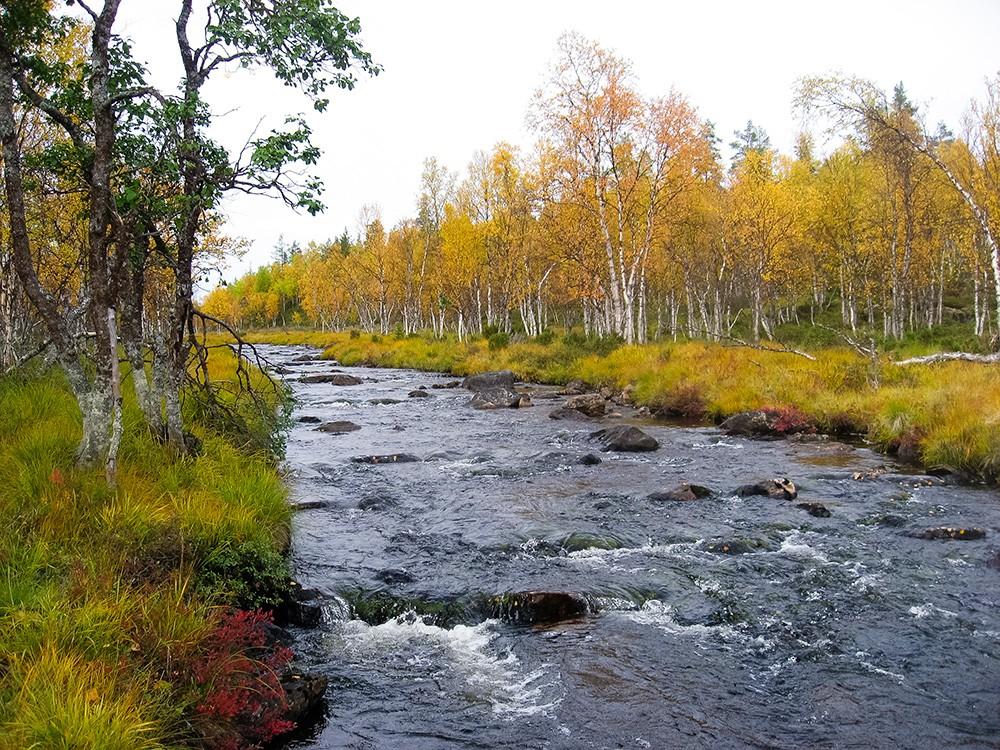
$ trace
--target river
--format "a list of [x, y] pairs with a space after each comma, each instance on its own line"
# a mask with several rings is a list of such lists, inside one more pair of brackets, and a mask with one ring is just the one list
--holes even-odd
[[[325, 613], [320, 628], [294, 631], [301, 665], [330, 677], [327, 717], [295, 748], [887, 748], [1000, 747], [1000, 573], [997, 569], [1000, 493], [924, 475], [862, 447], [836, 442], [753, 441], [727, 437], [715, 428], [676, 426], [639, 419], [630, 411], [596, 422], [547, 418], [563, 401], [552, 387], [530, 386], [534, 407], [478, 412], [463, 389], [431, 388], [453, 378], [407, 370], [335, 368], [364, 380], [354, 386], [302, 383], [298, 376], [335, 370], [332, 362], [293, 363], [307, 348], [269, 346], [262, 349], [276, 366], [284, 366], [296, 400], [295, 416], [354, 422], [360, 430], [330, 435], [298, 421], [289, 436], [287, 463], [292, 502], [320, 504], [294, 515], [292, 557], [296, 579], [319, 592]], [[572, 593], [586, 601], [587, 613], [558, 623], [531, 626], [490, 608], [491, 596], [528, 591]], [[634, 423], [661, 442], [651, 453], [602, 453], [600, 465], [580, 465], [582, 455], [596, 452], [588, 433], [616, 423]], [[774, 476], [790, 477], [800, 488], [797, 501], [736, 497], [738, 485]], [[656, 502], [646, 496], [684, 481], [707, 485], [715, 495], [691, 502]], [[983, 527], [985, 540], [945, 541], [915, 538], [920, 530], [940, 526]], [[370, 465], [351, 461], [354, 456], [413, 453], [419, 462]], [[814, 518], [798, 502], [820, 502], [832, 515]], [[429, 397], [407, 398], [423, 385]], [[384, 613], [362, 604], [387, 602]]]

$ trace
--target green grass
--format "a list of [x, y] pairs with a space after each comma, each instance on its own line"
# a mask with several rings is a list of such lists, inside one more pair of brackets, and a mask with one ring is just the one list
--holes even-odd
[[[223, 550], [266, 550], [281, 573], [284, 565], [280, 552], [288, 542], [289, 512], [283, 481], [266, 455], [239, 449], [229, 437], [203, 425], [192, 425], [203, 446], [198, 456], [178, 458], [143, 429], [138, 409], [128, 399], [117, 487], [109, 490], [101, 470], [79, 470], [74, 465], [74, 449], [81, 432], [79, 412], [60, 374], [52, 372], [0, 379], [0, 635], [0, 748], [157, 748], [190, 746], [199, 735], [194, 707], [203, 696], [179, 666], [197, 661], [217, 620], [221, 606], [241, 594], [223, 574], [206, 575], [211, 560]], [[228, 362], [223, 354], [215, 364], [218, 377], [224, 379]]]
[[[795, 355], [698, 342], [662, 343], [634, 346], [587, 340], [577, 336], [552, 336], [550, 342], [520, 341], [498, 349], [483, 339], [459, 342], [450, 336], [440, 340], [423, 337], [374, 336], [369, 334], [270, 330], [251, 333], [251, 341], [319, 346], [343, 364], [410, 368], [463, 375], [508, 367], [524, 380], [562, 384], [574, 379], [619, 390], [630, 388], [635, 402], [656, 409], [675, 403], [697, 401], [706, 420], [718, 420], [739, 411], [764, 407], [796, 407], [825, 432], [853, 428], [864, 433], [876, 448], [889, 452], [903, 445], [913, 446], [923, 465], [946, 466], [993, 483], [1000, 479], [1000, 377], [995, 366], [958, 362], [900, 367], [885, 359], [880, 366], [881, 387], [869, 385], [869, 363], [850, 349], [830, 345], [812, 348], [816, 362]], [[934, 350], [941, 342], [917, 335], [895, 347], [897, 359]]]

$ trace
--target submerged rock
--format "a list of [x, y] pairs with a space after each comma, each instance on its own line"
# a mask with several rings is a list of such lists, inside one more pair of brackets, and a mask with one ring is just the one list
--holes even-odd
[[736, 555], [737, 554], [745, 554], [768, 549], [768, 545], [763, 540], [757, 539], [736, 539], [711, 543], [705, 546], [705, 550], [712, 553]]
[[313, 501], [308, 501], [291, 503], [291, 509], [295, 512], [308, 510], [321, 509], [329, 507], [329, 502], [322, 500], [317, 500]]
[[376, 575], [376, 578], [384, 583], [389, 584], [409, 583], [415, 580], [414, 576], [404, 569], [400, 568], [387, 568], [379, 571]]
[[558, 546], [568, 552], [574, 552], [589, 549], [613, 550], [622, 548], [624, 545], [620, 540], [612, 536], [606, 536], [584, 532], [574, 532], [561, 540]]
[[490, 598], [488, 605], [491, 615], [511, 622], [523, 624], [548, 624], [578, 618], [586, 614], [589, 608], [586, 600], [580, 595], [563, 592], [527, 591], [504, 594]]
[[657, 450], [660, 446], [657, 440], [634, 426], [615, 426], [591, 433], [590, 439], [602, 444], [602, 450], [606, 452], [610, 451], [627, 452], [643, 452]]
[[321, 357], [307, 354], [303, 354], [296, 357], [290, 360], [290, 362], [297, 363], [306, 363], [320, 360]]
[[779, 499], [791, 500], [797, 498], [797, 488], [787, 477], [762, 480], [752, 484], [743, 485], [735, 490], [735, 494], [741, 497], [764, 496]]
[[670, 490], [652, 493], [648, 497], [649, 500], [658, 501], [691, 501], [706, 498], [712, 496], [712, 491], [706, 487], [685, 482]]
[[427, 398], [431, 395], [425, 390], [418, 389], [412, 391], [408, 393], [408, 398]]
[[977, 528], [936, 527], [938, 528], [930, 528], [916, 534], [917, 538], [932, 540], [976, 540], [985, 538], [987, 532], [983, 529]]
[[397, 399], [382, 397], [384, 398], [379, 398], [369, 399], [367, 403], [373, 405], [393, 405], [398, 404], [403, 402]]
[[602, 459], [594, 454], [590, 453], [585, 455], [580, 458], [579, 463], [583, 465], [597, 465], [602, 463]]
[[322, 418], [312, 415], [304, 415], [299, 417], [297, 421], [304, 424], [317, 424], [322, 422]]
[[806, 503], [798, 503], [795, 507], [806, 511], [811, 515], [815, 517], [828, 518], [833, 514], [822, 504], [814, 502], [808, 502]]
[[340, 386], [349, 386], [358, 385], [364, 382], [359, 378], [346, 373], [332, 373], [328, 374], [307, 375], [300, 378], [299, 382], [314, 384], [328, 384]]
[[455, 599], [449, 600], [422, 599], [418, 597], [396, 596], [385, 591], [371, 592], [359, 592], [345, 592], [345, 596], [351, 604], [353, 616], [371, 625], [378, 625], [405, 615], [417, 617], [442, 627], [449, 627], [459, 623], [465, 623], [471, 620], [469, 603]]
[[473, 391], [486, 391], [500, 389], [504, 389], [512, 391], [517, 378], [512, 371], [508, 370], [481, 373], [467, 377], [462, 382], [462, 386], [468, 390]]
[[372, 510], [378, 510], [376, 511], [386, 510], [397, 507], [399, 503], [392, 497], [376, 494], [372, 494], [361, 499], [358, 503], [358, 508], [363, 511]]
[[486, 390], [476, 390], [468, 406], [482, 410], [487, 410], [509, 408], [521, 408], [531, 406], [531, 401], [529, 397], [507, 388], [495, 388]]
[[422, 460], [411, 454], [402, 453], [398, 454], [374, 455], [356, 456], [351, 458], [351, 461], [355, 463], [376, 465], [385, 464], [392, 464], [418, 462]]
[[453, 389], [461, 387], [462, 382], [457, 380], [453, 380], [445, 383], [436, 383], [429, 386], [433, 389]]
[[349, 421], [332, 421], [321, 424], [316, 430], [317, 431], [332, 434], [343, 434], [360, 430], [361, 426]]

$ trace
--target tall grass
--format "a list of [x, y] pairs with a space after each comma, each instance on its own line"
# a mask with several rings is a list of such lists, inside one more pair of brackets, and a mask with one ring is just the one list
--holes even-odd
[[[279, 568], [283, 565], [280, 551], [287, 544], [289, 511], [281, 478], [265, 455], [239, 450], [230, 439], [203, 424], [191, 423], [202, 445], [198, 455], [178, 458], [144, 429], [138, 407], [127, 399], [118, 484], [110, 490], [100, 472], [75, 468], [73, 451], [81, 433], [79, 413], [62, 377], [54, 371], [0, 379], [0, 748], [161, 748], [185, 746], [197, 736], [194, 707], [203, 696], [179, 666], [198, 658], [219, 618], [219, 607], [238, 594], [225, 578], [207, 576], [208, 561], [222, 549], [258, 549], [268, 551]], [[227, 361], [215, 362], [215, 376], [226, 379]]]
[[[565, 335], [545, 343], [526, 341], [492, 349], [484, 338], [460, 343], [452, 337], [441, 339], [339, 333], [260, 331], [252, 335], [253, 340], [324, 347], [324, 355], [348, 365], [404, 367], [462, 375], [507, 367], [526, 380], [549, 383], [581, 380], [595, 387], [631, 388], [633, 400], [656, 411], [678, 400], [698, 402], [704, 418], [715, 421], [740, 411], [765, 407], [796, 407], [824, 431], [859, 430], [876, 447], [887, 452], [905, 448], [927, 466], [945, 466], [991, 482], [1000, 480], [1000, 376], [995, 367], [962, 362], [900, 367], [885, 359], [880, 367], [880, 387], [870, 385], [870, 363], [848, 348], [827, 346], [815, 349], [816, 362], [795, 355], [698, 342], [618, 346]], [[899, 357], [926, 352], [933, 345], [915, 339], [897, 352]]]

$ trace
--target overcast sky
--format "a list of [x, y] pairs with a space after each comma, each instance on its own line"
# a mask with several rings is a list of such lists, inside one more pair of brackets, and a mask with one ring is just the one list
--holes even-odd
[[[927, 108], [928, 120], [957, 127], [971, 97], [981, 95], [984, 79], [1000, 70], [1000, 0], [845, 0], [823, 3], [795, 0], [648, 2], [569, 0], [482, 2], [474, 0], [344, 0], [337, 7], [361, 19], [365, 46], [385, 69], [377, 78], [363, 78], [353, 92], [336, 92], [328, 112], [310, 117], [324, 155], [318, 171], [327, 185], [325, 215], [298, 215], [275, 200], [242, 197], [225, 203], [230, 232], [251, 241], [251, 251], [226, 274], [230, 277], [269, 261], [278, 236], [304, 244], [356, 230], [359, 211], [364, 204], [378, 204], [387, 227], [413, 214], [423, 159], [434, 155], [452, 170], [462, 171], [474, 153], [502, 140], [529, 146], [535, 140], [524, 119], [529, 105], [554, 54], [556, 40], [564, 31], [578, 31], [631, 60], [642, 91], [650, 96], [678, 89], [711, 121], [725, 142], [750, 119], [766, 129], [774, 146], [788, 152], [801, 125], [791, 107], [794, 81], [802, 75], [837, 70], [870, 78], [888, 88], [902, 79], [913, 99]], [[263, 117], [264, 126], [280, 124], [284, 116], [310, 110], [307, 102], [260, 74], [233, 71], [217, 79], [207, 93], [219, 118], [217, 138], [237, 146]], [[135, 39], [135, 51], [161, 85], [170, 86], [178, 77], [172, 24], [177, 0], [124, 0], [117, 31]]]

